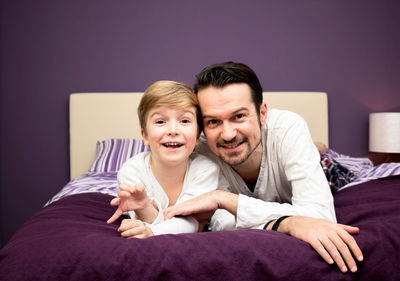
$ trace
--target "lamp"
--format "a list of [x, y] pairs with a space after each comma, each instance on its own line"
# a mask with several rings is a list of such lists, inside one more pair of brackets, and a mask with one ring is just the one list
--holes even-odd
[[[369, 151], [373, 152], [386, 153], [400, 153], [400, 112], [384, 112], [380, 113], [371, 113], [369, 117]], [[385, 162], [391, 158], [389, 154]]]

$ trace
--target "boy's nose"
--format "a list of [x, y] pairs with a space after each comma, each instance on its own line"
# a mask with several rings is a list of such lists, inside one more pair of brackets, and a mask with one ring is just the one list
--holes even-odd
[[178, 133], [178, 130], [176, 122], [171, 122], [169, 125], [168, 130], [168, 134], [172, 134], [173, 135]]

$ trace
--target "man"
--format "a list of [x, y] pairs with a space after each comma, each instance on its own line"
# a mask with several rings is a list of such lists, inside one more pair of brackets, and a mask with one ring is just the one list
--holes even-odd
[[208, 156], [219, 164], [222, 173], [227, 182], [228, 189], [210, 192], [165, 210], [165, 217], [170, 218], [176, 215], [195, 215], [200, 219], [211, 214], [218, 209], [213, 218], [213, 229], [255, 228], [280, 231], [307, 242], [330, 264], [335, 262], [343, 273], [349, 269], [354, 273], [358, 270], [351, 251], [359, 262], [363, 260], [362, 253], [351, 234], [358, 234], [359, 228], [337, 224], [334, 211], [333, 198], [321, 167], [318, 150], [313, 143], [305, 121], [297, 115], [287, 111], [267, 110], [267, 105], [262, 100], [262, 88], [254, 71], [242, 63], [227, 62], [206, 67], [199, 73], [194, 89], [198, 97], [203, 119], [205, 140], [198, 147], [199, 152]]

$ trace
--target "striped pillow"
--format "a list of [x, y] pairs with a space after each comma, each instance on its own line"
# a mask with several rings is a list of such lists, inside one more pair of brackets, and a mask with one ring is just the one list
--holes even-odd
[[106, 139], [108, 140], [98, 141], [97, 144], [97, 153], [96, 158], [88, 172], [118, 172], [121, 167], [128, 159], [137, 154], [146, 151], [150, 151], [149, 147], [144, 145], [143, 140], [133, 139]]

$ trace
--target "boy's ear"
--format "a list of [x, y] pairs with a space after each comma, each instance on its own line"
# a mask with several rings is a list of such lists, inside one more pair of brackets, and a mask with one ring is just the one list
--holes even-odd
[[149, 143], [147, 139], [146, 134], [143, 128], [141, 128], [141, 135], [145, 146], [149, 146]]

